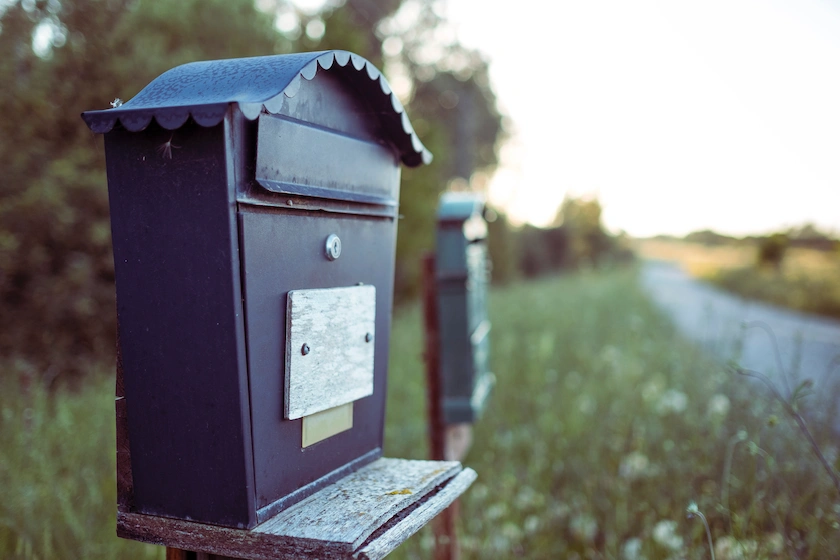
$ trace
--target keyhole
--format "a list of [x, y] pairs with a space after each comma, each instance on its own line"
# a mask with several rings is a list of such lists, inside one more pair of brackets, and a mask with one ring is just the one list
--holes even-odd
[[339, 258], [341, 251], [341, 241], [339, 237], [335, 234], [331, 234], [326, 241], [326, 255], [329, 260], [333, 261]]

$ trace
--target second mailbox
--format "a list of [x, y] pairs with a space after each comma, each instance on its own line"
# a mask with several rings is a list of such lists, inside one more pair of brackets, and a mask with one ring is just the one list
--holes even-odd
[[489, 279], [489, 263], [486, 243], [487, 225], [483, 216], [485, 203], [482, 196], [472, 192], [449, 192], [443, 194], [439, 203], [436, 248], [436, 287], [438, 303], [440, 374], [442, 378], [443, 417], [446, 424], [468, 423], [476, 420], [481, 414], [496, 379], [488, 369], [490, 323], [487, 315], [486, 298]]
[[121, 362], [130, 469], [117, 475], [129, 511], [236, 527], [251, 527], [381, 455], [401, 163], [412, 167], [431, 160], [385, 80], [368, 61], [345, 51], [189, 63], [164, 73], [123, 106], [82, 115], [93, 131], [104, 133], [114, 249]]

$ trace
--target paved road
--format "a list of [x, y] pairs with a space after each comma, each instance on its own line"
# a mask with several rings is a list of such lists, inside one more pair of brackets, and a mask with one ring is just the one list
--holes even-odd
[[[737, 297], [691, 278], [675, 264], [649, 260], [643, 267], [641, 275], [642, 284], [655, 302], [672, 317], [678, 329], [687, 337], [701, 344], [723, 360], [735, 359], [744, 367], [765, 373], [785, 386], [795, 386], [796, 382], [810, 377], [815, 383], [816, 397], [838, 405], [840, 394], [833, 391], [840, 388], [840, 321], [831, 320]], [[744, 322], [763, 325], [771, 329], [777, 340], [783, 371], [778, 367], [773, 346], [765, 330], [755, 326], [743, 329]]]

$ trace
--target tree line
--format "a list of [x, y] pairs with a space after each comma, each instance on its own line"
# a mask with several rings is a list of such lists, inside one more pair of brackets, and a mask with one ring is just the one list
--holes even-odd
[[[113, 268], [103, 142], [81, 122], [81, 111], [107, 108], [116, 97], [127, 101], [160, 73], [185, 62], [341, 48], [360, 54], [384, 71], [404, 92], [404, 101], [416, 131], [435, 158], [431, 165], [403, 171], [395, 283], [398, 302], [418, 295], [420, 256], [433, 248], [438, 194], [451, 184], [470, 185], [471, 177], [492, 173], [507, 130], [489, 79], [489, 62], [481, 53], [460, 45], [433, 0], [327, 0], [315, 10], [285, 0], [19, 0], [0, 5], [0, 104], [6, 115], [0, 122], [0, 312], [4, 326], [0, 333], [0, 355], [5, 363], [31, 369], [51, 378], [83, 373], [102, 360], [113, 358], [116, 326]], [[610, 242], [600, 226], [592, 228], [594, 207], [572, 201], [558, 213], [558, 224], [546, 230], [510, 228], [503, 214], [491, 225], [491, 246], [499, 282], [599, 260]]]
[[611, 234], [605, 228], [602, 221], [602, 207], [598, 198], [566, 196], [549, 227], [541, 228], [526, 224], [519, 227], [512, 227], [504, 214], [500, 213], [491, 218], [488, 229], [489, 252], [493, 263], [493, 280], [498, 283], [505, 283], [522, 278], [531, 278], [573, 270], [597, 268], [630, 263], [635, 258], [628, 239], [623, 233]]

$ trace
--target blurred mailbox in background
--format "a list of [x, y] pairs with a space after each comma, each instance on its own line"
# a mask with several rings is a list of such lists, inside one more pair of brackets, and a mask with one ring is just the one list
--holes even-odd
[[127, 103], [110, 110], [87, 112], [82, 116], [92, 130], [105, 135], [118, 305], [121, 397], [118, 401], [118, 477], [121, 510], [248, 529], [381, 455], [401, 163], [413, 167], [431, 160], [383, 76], [362, 57], [339, 51], [189, 63], [162, 74]]
[[489, 340], [490, 324], [487, 313], [486, 300], [490, 265], [486, 246], [487, 226], [484, 216], [484, 198], [479, 194], [467, 192], [449, 192], [442, 195], [439, 203], [436, 248], [436, 276], [438, 304], [440, 373], [442, 380], [443, 415], [445, 424], [471, 423], [479, 418], [494, 384], [494, 375], [488, 371]]

